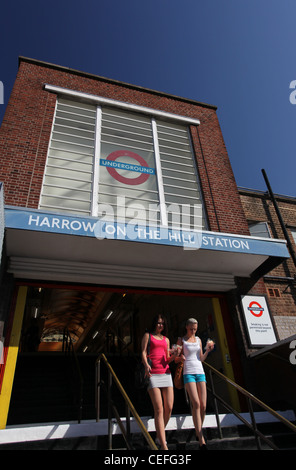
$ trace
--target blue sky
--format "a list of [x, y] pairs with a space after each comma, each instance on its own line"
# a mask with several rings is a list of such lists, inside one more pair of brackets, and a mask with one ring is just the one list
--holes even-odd
[[261, 171], [265, 168], [274, 192], [296, 197], [295, 185], [296, 127], [296, 105], [290, 102], [290, 83], [296, 79], [296, 0], [83, 0], [52, 0], [48, 2], [40, 0], [11, 0], [0, 7], [0, 80], [4, 86], [4, 104], [0, 104], [0, 123], [18, 70], [18, 56], [25, 56], [157, 90], [216, 105], [219, 120], [237, 184], [241, 186], [265, 191], [266, 187]]

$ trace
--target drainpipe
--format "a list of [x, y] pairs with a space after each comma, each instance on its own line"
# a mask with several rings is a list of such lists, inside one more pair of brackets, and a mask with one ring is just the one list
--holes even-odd
[[287, 243], [288, 248], [295, 267], [296, 267], [296, 256], [288, 233], [279, 208], [277, 202], [275, 198], [268, 179], [266, 173], [264, 169], [261, 169], [262, 173], [266, 183], [270, 197], [272, 201], [276, 212]]

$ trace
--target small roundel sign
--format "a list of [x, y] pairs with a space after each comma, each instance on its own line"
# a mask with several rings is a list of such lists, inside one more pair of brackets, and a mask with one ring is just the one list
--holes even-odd
[[256, 317], [261, 317], [264, 311], [264, 309], [257, 301], [253, 301], [249, 303], [248, 309], [252, 315], [253, 315]]
[[[150, 168], [145, 159], [136, 153], [131, 151], [122, 150], [118, 150], [109, 154], [106, 159], [101, 159], [100, 163], [103, 166], [105, 166], [108, 172], [113, 178], [122, 183], [128, 185], [139, 185], [145, 183], [152, 174], [155, 174], [155, 168]], [[124, 176], [118, 170], [126, 170], [140, 173], [140, 175], [135, 178]], [[128, 157], [136, 163], [128, 163], [117, 161], [121, 157]]]

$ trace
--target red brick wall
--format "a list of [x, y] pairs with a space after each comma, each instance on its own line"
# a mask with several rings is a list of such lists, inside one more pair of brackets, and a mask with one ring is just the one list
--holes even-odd
[[[273, 204], [269, 196], [266, 194], [258, 192], [248, 192], [241, 189], [241, 199], [247, 220], [251, 222], [267, 222], [269, 227], [272, 238], [285, 239], [280, 223]], [[296, 253], [296, 247], [291, 232], [291, 228], [296, 228], [296, 198], [277, 197], [277, 203], [294, 249]], [[296, 272], [296, 268], [291, 258], [269, 273], [269, 275], [291, 277], [293, 277]]]
[[164, 94], [77, 72], [63, 68], [21, 58], [17, 78], [5, 114], [0, 132], [0, 179], [5, 185], [5, 204], [37, 208], [42, 184], [42, 180], [55, 105], [55, 95], [45, 91], [42, 86], [46, 83], [101, 96], [199, 119], [201, 123], [198, 127], [191, 127], [194, 148], [196, 155], [201, 186], [206, 207], [210, 230], [249, 235], [248, 228], [218, 121], [215, 108]]
[[[264, 281], [267, 292], [270, 309], [274, 316], [279, 334], [281, 340], [296, 333], [296, 282], [289, 282], [289, 278], [293, 278], [296, 273], [296, 268], [291, 258], [284, 262], [270, 272]], [[247, 219], [251, 222], [268, 222], [272, 238], [285, 239], [280, 223], [273, 204], [268, 195], [261, 192], [240, 190], [240, 193], [243, 206]], [[296, 228], [296, 198], [277, 197], [277, 203], [287, 230], [295, 253], [296, 247], [291, 232], [291, 228]], [[269, 289], [272, 289], [270, 293]]]

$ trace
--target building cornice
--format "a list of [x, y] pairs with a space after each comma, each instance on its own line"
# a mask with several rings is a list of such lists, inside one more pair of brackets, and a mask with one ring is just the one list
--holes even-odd
[[57, 70], [64, 72], [73, 74], [92, 79], [116, 85], [121, 86], [139, 91], [144, 92], [185, 102], [190, 104], [207, 108], [217, 110], [217, 106], [182, 97], [166, 93], [143, 87], [112, 79], [81, 71], [67, 67], [58, 65], [35, 59], [19, 56], [19, 67], [21, 62], [32, 63], [32, 64]]
[[[248, 188], [240, 187], [238, 187], [238, 191], [242, 196], [242, 194], [249, 195], [256, 197], [261, 197], [270, 198], [268, 191], [265, 191]], [[281, 200], [296, 204], [296, 197], [285, 195], [278, 194], [274, 194], [274, 195], [277, 200]]]

